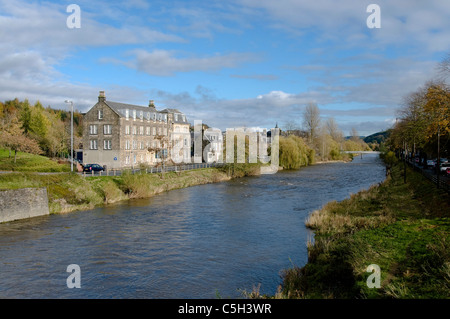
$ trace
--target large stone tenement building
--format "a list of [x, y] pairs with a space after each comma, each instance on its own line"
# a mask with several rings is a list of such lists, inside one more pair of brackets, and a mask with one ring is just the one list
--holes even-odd
[[191, 143], [190, 126], [185, 115], [176, 109], [165, 108], [159, 112], [151, 99], [147, 107], [115, 102], [107, 101], [104, 91], [100, 91], [97, 103], [85, 114], [83, 124], [83, 163], [87, 164], [94, 163], [106, 165], [108, 169], [137, 167], [143, 164], [153, 166], [163, 161], [167, 162], [171, 161], [175, 163], [191, 162]]

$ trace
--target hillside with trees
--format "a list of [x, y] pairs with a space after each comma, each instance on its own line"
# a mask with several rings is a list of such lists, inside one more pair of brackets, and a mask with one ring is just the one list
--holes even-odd
[[[38, 101], [32, 106], [28, 100], [20, 101], [17, 99], [0, 102], [0, 148], [9, 150], [9, 157], [13, 158], [14, 163], [16, 163], [18, 152], [24, 152], [32, 154], [38, 154], [53, 158], [68, 158], [70, 151], [70, 111], [58, 110], [49, 107], [45, 107]], [[82, 113], [74, 111], [74, 149], [79, 148], [82, 140]]]

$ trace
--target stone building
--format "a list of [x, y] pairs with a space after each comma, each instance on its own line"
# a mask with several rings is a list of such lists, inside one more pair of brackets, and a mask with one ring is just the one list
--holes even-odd
[[158, 112], [152, 99], [147, 107], [108, 101], [105, 96], [104, 91], [100, 91], [97, 103], [84, 115], [83, 128], [83, 164], [96, 163], [102, 165], [106, 165], [108, 169], [115, 168], [131, 168], [143, 165], [153, 166], [163, 162], [168, 163], [172, 162], [176, 163], [191, 162], [189, 124], [185, 115], [176, 109], [165, 109]]

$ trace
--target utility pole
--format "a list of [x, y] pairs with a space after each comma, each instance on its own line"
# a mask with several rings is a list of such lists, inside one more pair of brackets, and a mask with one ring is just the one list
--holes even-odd
[[65, 100], [65, 103], [70, 103], [71, 105], [71, 152], [70, 156], [71, 166], [71, 172], [73, 172], [73, 102], [69, 100]]
[[440, 184], [440, 124], [438, 120], [438, 127], [437, 136], [438, 138], [437, 149], [438, 147], [437, 152], [437, 187], [439, 190]]
[[403, 153], [404, 159], [404, 183], [406, 183], [406, 151], [407, 153], [406, 147], [406, 143], [404, 140], [404, 155]]

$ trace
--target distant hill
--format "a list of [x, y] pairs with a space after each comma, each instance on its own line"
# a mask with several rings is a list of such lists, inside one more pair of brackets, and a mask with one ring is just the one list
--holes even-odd
[[384, 143], [389, 136], [390, 132], [390, 130], [388, 130], [386, 131], [378, 132], [363, 138], [364, 142], [369, 143], [377, 142], [379, 144]]
[[[351, 136], [345, 136], [344, 139], [347, 140], [351, 139], [353, 137]], [[364, 140], [365, 137], [364, 136], [360, 136], [358, 137], [362, 140]]]

